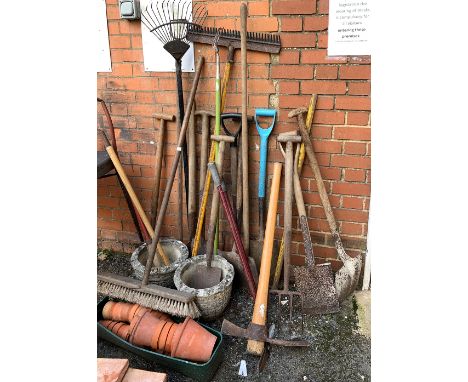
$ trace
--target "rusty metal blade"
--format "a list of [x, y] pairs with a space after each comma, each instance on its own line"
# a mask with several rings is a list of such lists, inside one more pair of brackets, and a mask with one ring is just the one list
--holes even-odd
[[229, 321], [224, 319], [222, 324], [221, 331], [224, 334], [249, 339], [266, 342], [276, 345], [292, 347], [306, 347], [311, 345], [308, 341], [302, 340], [288, 340], [272, 338], [267, 337], [264, 333], [258, 330], [253, 330], [251, 325], [246, 329], [240, 327]]

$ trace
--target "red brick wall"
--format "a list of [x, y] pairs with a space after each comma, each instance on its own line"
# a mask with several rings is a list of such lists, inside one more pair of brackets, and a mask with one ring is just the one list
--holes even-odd
[[[370, 105], [370, 57], [327, 57], [328, 0], [291, 1], [287, 0], [248, 1], [249, 17], [247, 30], [280, 33], [282, 48], [278, 55], [248, 51], [249, 114], [253, 114], [255, 108], [264, 107], [278, 108], [278, 119], [269, 141], [268, 166], [269, 184], [271, 180], [273, 162], [282, 159], [276, 145], [276, 134], [297, 128], [296, 123], [287, 116], [290, 110], [299, 107], [307, 107], [312, 94], [319, 94], [312, 132], [314, 145], [322, 173], [346, 248], [353, 255], [365, 248], [370, 194]], [[107, 0], [107, 10], [113, 73], [98, 73], [97, 92], [108, 104], [117, 132], [118, 147], [122, 162], [145, 208], [149, 214], [154, 175], [153, 165], [156, 146], [148, 142], [156, 140], [159, 123], [150, 116], [155, 112], [176, 113], [175, 73], [144, 72], [140, 22], [120, 20], [116, 0]], [[128, 252], [133, 250], [138, 241], [133, 224], [115, 177], [98, 181], [98, 246]], [[301, 180], [316, 256], [334, 260], [336, 255], [310, 166], [306, 160]], [[215, 97], [214, 90], [215, 56], [211, 46], [195, 44], [195, 56], [204, 55], [206, 59], [196, 98], [197, 108], [214, 110]], [[205, 1], [210, 16], [205, 25], [240, 29], [239, 12], [240, 1]], [[259, 152], [259, 139], [253, 123], [249, 129], [250, 141], [251, 238], [255, 239], [258, 233], [256, 196]], [[225, 111], [241, 111], [241, 76], [240, 51], [237, 51], [228, 89]], [[297, 218], [297, 209], [293, 207], [293, 264], [304, 264], [302, 237]], [[176, 139], [176, 128], [173, 122], [168, 127], [162, 178], [166, 177], [172, 161]], [[175, 191], [165, 220], [163, 235], [176, 236]], [[282, 238], [282, 200], [278, 205], [280, 216], [275, 237]], [[193, 73], [184, 73], [184, 84], [187, 98]], [[222, 235], [220, 243], [230, 249], [230, 235]], [[221, 48], [221, 74], [226, 60], [226, 48]], [[98, 113], [98, 124], [106, 126], [105, 118]], [[224, 221], [221, 232], [229, 232], [228, 225]]]

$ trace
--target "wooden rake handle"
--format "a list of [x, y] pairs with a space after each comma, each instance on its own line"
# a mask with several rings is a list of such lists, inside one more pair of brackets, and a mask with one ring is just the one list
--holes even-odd
[[192, 85], [182, 126], [180, 133], [176, 151], [171, 170], [167, 183], [160, 211], [157, 220], [151, 244], [148, 251], [148, 257], [142, 282], [142, 287], [148, 284], [151, 269], [155, 254], [155, 249], [159, 241], [161, 231], [164, 217], [169, 201], [181, 154], [183, 143], [184, 145], [186, 133], [195, 96], [204, 62], [204, 57], [200, 56], [197, 63], [195, 75]]

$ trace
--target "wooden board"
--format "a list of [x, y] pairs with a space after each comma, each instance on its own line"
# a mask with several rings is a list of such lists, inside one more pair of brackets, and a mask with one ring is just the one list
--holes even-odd
[[154, 372], [138, 369], [129, 368], [125, 375], [125, 376], [122, 382], [167, 382], [167, 374], [163, 373]]
[[121, 382], [123, 379], [129, 367], [129, 363], [128, 359], [119, 359], [101, 358], [97, 358], [97, 382]]

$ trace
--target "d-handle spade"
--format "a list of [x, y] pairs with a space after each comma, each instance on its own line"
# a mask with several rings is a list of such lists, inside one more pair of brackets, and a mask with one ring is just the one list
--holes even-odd
[[[258, 133], [260, 137], [260, 169], [258, 183], [258, 192], [259, 214], [259, 238], [263, 241], [264, 233], [264, 205], [266, 182], [267, 153], [268, 151], [268, 138], [273, 129], [276, 117], [276, 109], [256, 109], [254, 116]], [[262, 128], [257, 117], [267, 117], [272, 118], [271, 125], [267, 128]]]

